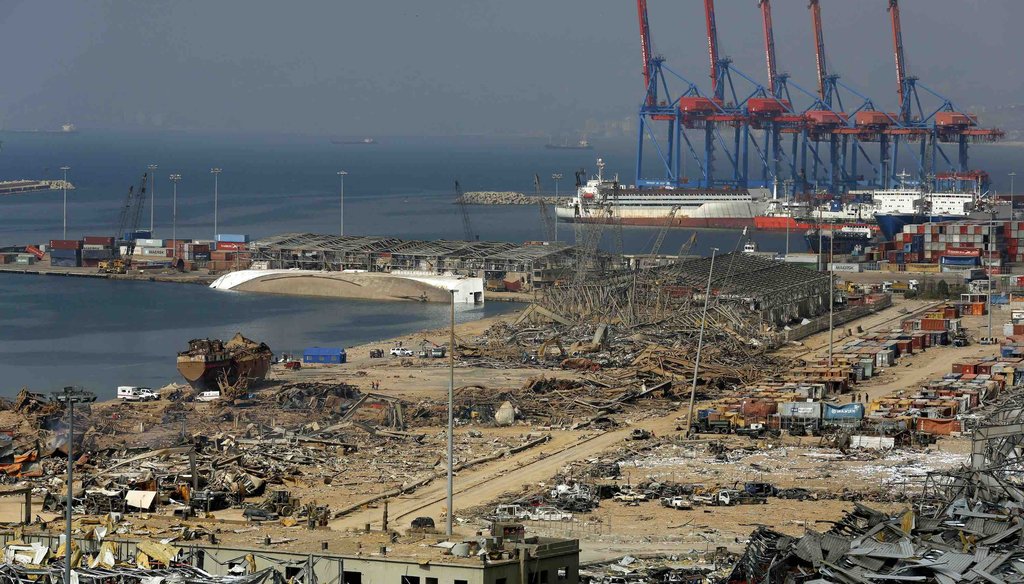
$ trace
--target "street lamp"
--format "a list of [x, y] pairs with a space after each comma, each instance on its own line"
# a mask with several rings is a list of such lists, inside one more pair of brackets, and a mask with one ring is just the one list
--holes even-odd
[[344, 179], [347, 174], [347, 171], [342, 170], [337, 172], [340, 178], [340, 229], [339, 234], [344, 237]]
[[557, 230], [558, 232], [558, 222], [557, 211], [559, 192], [559, 182], [563, 177], [563, 173], [553, 173], [551, 176], [554, 181], [555, 185], [555, 202], [556, 210], [555, 215], [554, 230], [554, 241], [558, 242]]
[[172, 213], [172, 234], [173, 256], [176, 260], [177, 256], [178, 242], [176, 236], [176, 198], [177, 184], [182, 178], [180, 174], [175, 173], [170, 175], [169, 178], [172, 182], [173, 186]]
[[1011, 213], [1011, 220], [1015, 219], [1014, 218], [1014, 178], [1016, 175], [1016, 171], [1011, 171], [1008, 175], [1010, 178], [1010, 191]]
[[69, 166], [63, 166], [59, 168], [63, 171], [63, 180], [62, 184], [63, 196], [63, 234], [62, 239], [67, 239], [67, 184], [67, 173], [70, 168]]
[[147, 166], [150, 173], [151, 206], [150, 229], [150, 237], [153, 237], [154, 229], [155, 192], [155, 172], [158, 167], [156, 164], [151, 164]]
[[447, 470], [446, 503], [448, 511], [446, 519], [446, 534], [450, 541], [453, 534], [454, 506], [453, 494], [454, 456], [454, 368], [455, 336], [455, 303], [456, 289], [452, 287], [449, 291], [451, 295], [450, 313], [449, 366], [447, 437]]
[[716, 254], [720, 250], [717, 248], [712, 248], [712, 252], [710, 260], [709, 272], [701, 320], [701, 325], [699, 330], [698, 343], [695, 358], [694, 369], [688, 408], [686, 427], [687, 428], [685, 436], [689, 436], [692, 426], [696, 390], [698, 378], [701, 354], [703, 346], [707, 314], [710, 296], [712, 289], [712, 280]]
[[222, 169], [217, 167], [213, 167], [210, 172], [214, 175], [215, 180], [214, 199], [214, 240], [216, 240], [218, 231], [218, 179], [219, 175], [222, 171]]

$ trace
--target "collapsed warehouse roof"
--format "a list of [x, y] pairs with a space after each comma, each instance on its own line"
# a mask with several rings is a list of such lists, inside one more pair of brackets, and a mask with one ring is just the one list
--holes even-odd
[[364, 269], [370, 271], [411, 270], [425, 270], [439, 273], [447, 271], [475, 275], [480, 271], [513, 272], [530, 272], [536, 269], [546, 269], [569, 265], [573, 258], [573, 247], [563, 242], [541, 242], [518, 244], [505, 242], [436, 240], [424, 241], [372, 236], [339, 236], [304, 233], [291, 233], [264, 238], [253, 243], [255, 261], [268, 261], [272, 268], [328, 269]]
[[[675, 264], [608, 275], [579, 278], [546, 294], [542, 303], [545, 308], [576, 322], [594, 320], [632, 325], [656, 322], [677, 317], [681, 313], [700, 313], [711, 267], [710, 257]], [[795, 320], [815, 316], [828, 309], [829, 276], [753, 254], [735, 252], [716, 257], [711, 281], [712, 295], [715, 301], [710, 310], [747, 333], [751, 337], [759, 336], [768, 328], [779, 327]]]

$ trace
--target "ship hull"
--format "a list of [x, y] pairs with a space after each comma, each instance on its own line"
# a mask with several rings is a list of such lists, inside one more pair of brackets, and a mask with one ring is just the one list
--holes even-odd
[[805, 240], [812, 253], [820, 253], [824, 249], [826, 253], [830, 252], [834, 255], [851, 255], [859, 246], [862, 250], [871, 243], [870, 238], [860, 237], [849, 237], [838, 234], [833, 242], [830, 235], [822, 235], [819, 243], [819, 237], [816, 230], [810, 230], [813, 232], [805, 234]]
[[788, 230], [793, 231], [798, 230], [803, 231], [822, 228], [827, 229], [834, 227], [841, 227], [845, 226], [869, 228], [876, 233], [880, 231], [880, 227], [876, 224], [871, 223], [849, 222], [840, 221], [835, 223], [820, 223], [804, 219], [798, 219], [787, 216], [759, 216], [754, 218], [754, 226], [757, 231], [784, 231]]
[[901, 233], [903, 229], [906, 225], [952, 221], [961, 220], [965, 218], [964, 216], [935, 215], [930, 216], [915, 214], [877, 214], [875, 217], [878, 224], [886, 241], [892, 241], [897, 234]]
[[586, 223], [617, 224], [631, 226], [694, 228], [715, 229], [738, 229], [754, 227], [754, 218], [765, 211], [765, 203], [758, 201], [731, 201], [706, 203], [685, 208], [679, 207], [672, 214], [672, 204], [652, 205], [592, 206], [581, 210], [576, 207], [556, 207], [556, 214], [559, 220], [574, 223]]

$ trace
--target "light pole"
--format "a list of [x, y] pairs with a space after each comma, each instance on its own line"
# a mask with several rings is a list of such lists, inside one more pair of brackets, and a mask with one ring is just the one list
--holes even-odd
[[69, 166], [63, 166], [59, 169], [63, 171], [63, 180], [62, 184], [63, 196], [63, 234], [62, 238], [66, 240], [67, 236], [66, 229], [67, 231], [67, 173], [70, 168]]
[[339, 234], [344, 237], [344, 179], [347, 174], [347, 171], [342, 170], [337, 172], [340, 178], [340, 229]]
[[557, 212], [559, 193], [559, 182], [563, 177], [563, 173], [553, 173], [551, 176], [554, 181], [555, 185], [555, 205], [556, 209], [555, 213], [554, 230], [554, 239], [557, 243], [558, 239], [558, 221]]
[[1008, 175], [1010, 178], [1010, 192], [1011, 214], [1011, 220], [1015, 219], [1014, 218], [1014, 179], [1016, 175], [1016, 171], [1011, 171]]
[[216, 242], [218, 230], [218, 179], [219, 175], [222, 171], [222, 169], [218, 167], [213, 167], [210, 172], [214, 175], [215, 180], [214, 197], [214, 239]]
[[833, 349], [834, 327], [834, 251], [835, 224], [833, 221], [830, 231], [830, 246], [828, 270], [829, 274], [829, 334], [828, 357], [828, 364], [830, 368], [833, 366]]
[[182, 179], [181, 175], [177, 173], [169, 174], [169, 178], [172, 182], [173, 186], [172, 211], [172, 231], [173, 257], [177, 259], [178, 242], [176, 238], [176, 198], [177, 184]]
[[449, 372], [448, 405], [447, 446], [447, 497], [446, 502], [448, 510], [446, 521], [446, 534], [449, 539], [453, 536], [453, 519], [454, 515], [453, 490], [453, 474], [454, 464], [453, 460], [454, 442], [453, 434], [454, 428], [454, 362], [455, 340], [455, 299], [456, 291], [453, 287], [450, 291], [451, 295], [451, 312], [449, 348]]
[[156, 164], [151, 164], [147, 166], [150, 173], [151, 206], [150, 221], [150, 237], [153, 237], [154, 232], [155, 194], [155, 172], [158, 167]]
[[688, 436], [692, 427], [693, 413], [700, 361], [703, 343], [707, 313], [711, 291], [714, 263], [718, 248], [712, 248], [712, 252], [710, 264], [704, 304], [702, 315], [697, 349], [695, 357], [695, 363], [687, 416], [686, 431], [686, 436]]

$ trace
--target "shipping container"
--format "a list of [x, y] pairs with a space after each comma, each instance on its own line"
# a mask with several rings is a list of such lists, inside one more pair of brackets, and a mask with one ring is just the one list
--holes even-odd
[[836, 405], [825, 403], [823, 417], [826, 420], [858, 420], [864, 418], [864, 405], [861, 403], [853, 403], [842, 405]]
[[82, 242], [78, 240], [50, 240], [49, 245], [51, 249], [66, 249], [76, 250], [81, 249]]
[[244, 234], [217, 234], [216, 238], [217, 242], [247, 243], [249, 242], [248, 235]]
[[821, 419], [822, 406], [822, 402], [786, 402], [778, 405], [778, 412], [781, 418], [796, 418]]
[[82, 243], [90, 245], [99, 245], [108, 247], [112, 247], [115, 243], [113, 237], [105, 236], [85, 236]]

